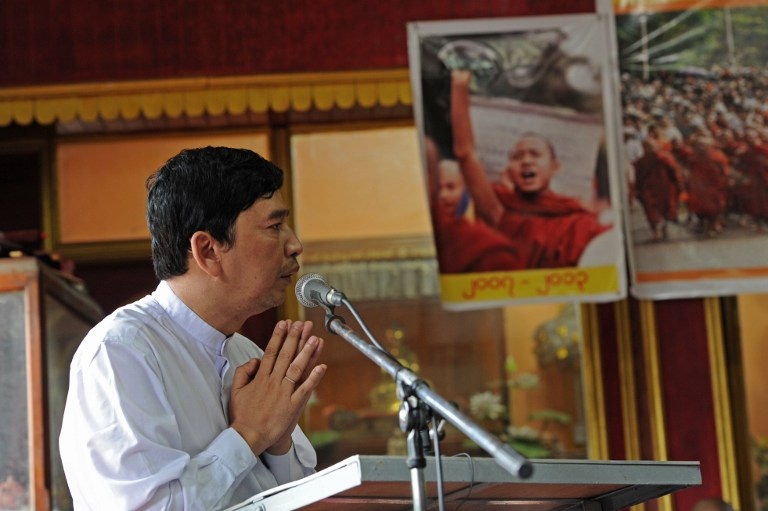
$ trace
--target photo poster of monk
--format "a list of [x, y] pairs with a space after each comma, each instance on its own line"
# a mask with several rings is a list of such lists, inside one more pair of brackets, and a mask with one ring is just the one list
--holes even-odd
[[768, 75], [764, 72], [768, 54], [768, 26], [763, 22], [768, 16], [768, 2], [744, 1], [677, 1], [673, 3], [656, 0], [615, 3], [617, 50], [619, 61], [627, 201], [626, 214], [632, 296], [642, 299], [689, 298], [763, 292], [768, 288], [768, 97]]
[[446, 309], [458, 310], [537, 302], [605, 302], [626, 297], [625, 258], [620, 210], [618, 90], [608, 66], [609, 17], [592, 14], [420, 22], [409, 24], [409, 55], [415, 114], [419, 134], [439, 271], [441, 299]]

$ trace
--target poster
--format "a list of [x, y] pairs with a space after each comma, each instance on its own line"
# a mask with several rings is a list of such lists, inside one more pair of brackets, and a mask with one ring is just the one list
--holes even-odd
[[654, 1], [616, 2], [616, 34], [619, 60], [627, 201], [626, 220], [633, 295], [643, 299], [714, 296], [763, 291], [768, 289], [768, 146], [768, 78], [764, 71], [768, 54], [766, 18], [768, 14], [768, 3], [752, 1]]
[[409, 52], [416, 122], [419, 131], [440, 275], [441, 298], [446, 309], [466, 309], [545, 301], [608, 301], [623, 298], [626, 292], [619, 175], [619, 152], [616, 77], [610, 64], [611, 17], [595, 14], [422, 22], [409, 24]]

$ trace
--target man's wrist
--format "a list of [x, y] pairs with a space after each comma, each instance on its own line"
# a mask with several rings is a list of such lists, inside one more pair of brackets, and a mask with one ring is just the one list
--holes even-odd
[[280, 441], [274, 444], [265, 450], [265, 452], [271, 455], [276, 456], [281, 456], [286, 454], [290, 452], [293, 446], [293, 442], [291, 437], [289, 436], [286, 441]]
[[243, 428], [233, 422], [230, 426], [234, 431], [238, 433], [249, 446], [255, 455], [258, 456], [262, 452], [266, 450], [262, 443], [263, 443], [260, 435], [257, 433], [250, 434], [245, 427]]

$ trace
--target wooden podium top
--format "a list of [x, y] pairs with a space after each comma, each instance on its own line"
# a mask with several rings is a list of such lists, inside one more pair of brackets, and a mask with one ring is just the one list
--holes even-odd
[[[447, 508], [465, 511], [481, 510], [491, 506], [495, 509], [520, 509], [542, 511], [574, 509], [604, 511], [623, 509], [701, 483], [700, 462], [556, 460], [532, 460], [533, 474], [530, 478], [521, 479], [506, 472], [492, 458], [457, 456], [441, 458], [444, 500]], [[261, 493], [229, 510], [268, 511], [303, 509], [315, 511], [358, 510], [412, 510], [411, 474], [404, 457], [380, 456], [353, 456], [307, 478]], [[437, 509], [436, 467], [434, 458], [429, 458], [424, 472], [430, 509]]]

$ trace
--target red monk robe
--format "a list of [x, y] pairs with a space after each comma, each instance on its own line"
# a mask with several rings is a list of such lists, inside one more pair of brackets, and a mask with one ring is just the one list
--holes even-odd
[[521, 244], [522, 256], [526, 259], [525, 266], [529, 268], [550, 268], [576, 266], [587, 245], [598, 235], [610, 229], [610, 225], [601, 224], [595, 214], [587, 210], [575, 199], [549, 191], [533, 196], [519, 194], [498, 184], [495, 189], [506, 210], [496, 227], [503, 234]]
[[666, 221], [676, 221], [678, 212], [679, 196], [684, 186], [683, 174], [679, 164], [670, 152], [657, 148], [650, 142], [644, 144], [645, 154], [634, 163], [635, 175], [635, 194], [643, 207], [646, 218], [651, 228], [654, 240], [666, 239]]
[[446, 274], [503, 271], [512, 271], [524, 268], [525, 263], [522, 251], [507, 238], [495, 230], [480, 222], [471, 222], [462, 217], [446, 218], [437, 218], [433, 221], [438, 259], [440, 273]]
[[688, 183], [689, 199], [688, 205], [689, 211], [697, 216], [705, 233], [712, 234], [719, 232], [723, 229], [723, 218], [727, 210], [727, 202], [729, 190], [729, 178], [731, 171], [728, 159], [724, 153], [715, 147], [711, 138], [706, 136], [693, 137], [691, 146], [682, 148], [682, 153], [690, 170], [690, 175]]
[[736, 209], [740, 212], [748, 215], [757, 222], [768, 222], [768, 156], [758, 145], [749, 145], [742, 153], [737, 160], [737, 167], [741, 176], [732, 191]]

